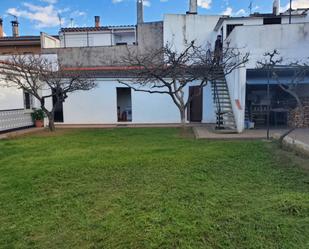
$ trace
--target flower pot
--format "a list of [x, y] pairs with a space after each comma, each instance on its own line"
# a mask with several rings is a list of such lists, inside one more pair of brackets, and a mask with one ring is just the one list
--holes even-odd
[[44, 127], [44, 121], [42, 120], [35, 120], [35, 127], [39, 128]]

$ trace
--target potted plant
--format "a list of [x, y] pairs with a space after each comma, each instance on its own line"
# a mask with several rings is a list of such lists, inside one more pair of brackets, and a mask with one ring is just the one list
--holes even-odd
[[43, 111], [40, 109], [36, 109], [38, 110], [34, 110], [33, 114], [32, 112], [31, 114], [36, 127], [41, 128], [39, 127], [44, 127], [44, 116], [45, 116]]

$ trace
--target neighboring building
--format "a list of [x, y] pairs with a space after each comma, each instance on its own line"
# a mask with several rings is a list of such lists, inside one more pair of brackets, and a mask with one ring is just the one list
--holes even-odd
[[[23, 90], [12, 87], [0, 87], [0, 132], [15, 129], [31, 126], [33, 125], [31, 115], [32, 109], [39, 106], [35, 99], [28, 93], [23, 91]], [[12, 36], [4, 37], [3, 30], [3, 23], [0, 17], [0, 61], [2, 61], [13, 55], [41, 54], [43, 48], [54, 47], [59, 47], [60, 43], [57, 37], [48, 36], [47, 34], [43, 33], [39, 36], [19, 36], [19, 24], [17, 20], [12, 21]]]

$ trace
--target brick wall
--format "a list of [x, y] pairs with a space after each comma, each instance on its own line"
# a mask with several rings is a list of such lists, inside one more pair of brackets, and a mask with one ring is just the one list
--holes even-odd
[[299, 128], [309, 128], [309, 97], [305, 97], [307, 98], [302, 98], [301, 101], [302, 101], [305, 115], [304, 121], [305, 122], [301, 123], [300, 116], [299, 108], [296, 108], [290, 111], [288, 115], [288, 125], [289, 127], [293, 127], [297, 126]]

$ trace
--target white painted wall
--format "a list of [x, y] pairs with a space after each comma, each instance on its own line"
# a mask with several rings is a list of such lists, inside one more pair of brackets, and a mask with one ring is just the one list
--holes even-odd
[[55, 38], [55, 37], [50, 36], [45, 33], [41, 32], [41, 36], [40, 34], [41, 40], [41, 46], [43, 49], [46, 48], [59, 48], [60, 46], [60, 40]]
[[24, 107], [24, 100], [23, 91], [20, 89], [19, 89], [12, 87], [8, 88], [6, 87], [2, 87], [0, 83], [0, 111], [2, 110], [19, 109], [23, 109]]
[[212, 91], [210, 83], [206, 86], [204, 87], [203, 92], [203, 118], [202, 122], [205, 123], [216, 123], [215, 106], [213, 99]]
[[[191, 15], [181, 15], [169, 14], [164, 16], [164, 44], [170, 44], [175, 50], [180, 52], [183, 51], [187, 44], [194, 40], [196, 45], [206, 48], [209, 42], [211, 44], [212, 50], [214, 48], [215, 41], [217, 37], [217, 33], [214, 28], [218, 21], [221, 16]], [[203, 90], [203, 123], [216, 123], [215, 106], [213, 102], [212, 91], [209, 83]]]
[[[257, 17], [251, 16], [253, 17], [233, 17], [225, 19], [216, 32], [221, 33], [221, 29], [223, 29], [223, 39], [225, 39], [230, 37], [227, 37], [227, 25], [233, 25], [240, 24], [246, 26], [256, 26], [263, 25], [263, 17]], [[292, 24], [309, 22], [309, 18], [308, 14], [303, 16], [292, 16]], [[286, 16], [277, 16], [282, 18], [282, 24], [289, 24], [289, 16], [284, 15]]]
[[[234, 115], [237, 130], [240, 134], [244, 129], [245, 105], [246, 97], [246, 69], [245, 67], [234, 70], [233, 72], [226, 76], [226, 80], [227, 82], [231, 100], [232, 107]], [[237, 101], [239, 101], [240, 105], [241, 106], [237, 105]]]
[[93, 31], [87, 32], [68, 32], [59, 34], [60, 39], [61, 47], [76, 47], [99, 46], [109, 46], [116, 45], [117, 42], [125, 42], [132, 45], [136, 41], [135, 32], [134, 30], [128, 30], [127, 32], [123, 32], [111, 30], [106, 31]]
[[[115, 124], [118, 122], [117, 117], [117, 87], [124, 87], [124, 85], [118, 83], [116, 79], [98, 79], [98, 84], [97, 88], [87, 91], [80, 91], [70, 94], [63, 105], [64, 111], [64, 124]], [[132, 123], [138, 124], [171, 123], [180, 123], [180, 115], [178, 109], [168, 95], [164, 94], [152, 94], [140, 92], [136, 92], [132, 90]], [[203, 122], [209, 123], [215, 121], [214, 111], [213, 109], [210, 86], [208, 86], [204, 89]], [[51, 98], [46, 101], [47, 107], [51, 108]], [[46, 91], [44, 94], [48, 94]]]
[[256, 68], [256, 62], [262, 59], [265, 52], [269, 52], [277, 49], [286, 62], [298, 60], [306, 60], [309, 56], [309, 23], [302, 23], [300, 24], [269, 25], [259, 26], [246, 26], [236, 27], [229, 38], [231, 46], [239, 48], [244, 52], [250, 52], [250, 61], [247, 68]]
[[179, 15], [169, 14], [164, 16], [164, 44], [168, 43], [174, 46], [177, 51], [182, 51], [188, 43], [192, 41], [196, 41], [196, 45], [203, 46], [205, 47], [209, 41], [213, 47], [218, 33], [213, 30], [218, 21], [221, 16], [191, 15]]

